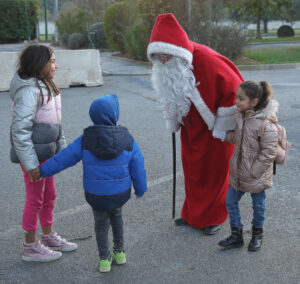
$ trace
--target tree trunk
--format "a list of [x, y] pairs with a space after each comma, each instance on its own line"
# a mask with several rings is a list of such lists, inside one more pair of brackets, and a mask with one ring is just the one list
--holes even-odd
[[187, 4], [186, 2], [187, 6], [187, 33], [189, 34], [191, 30], [191, 0], [187, 0]]
[[256, 39], [261, 39], [261, 32], [260, 28], [261, 18], [261, 8], [260, 8], [257, 15], [257, 28], [256, 35]]
[[264, 29], [264, 33], [267, 34], [268, 32], [268, 19], [266, 18], [263, 19]]

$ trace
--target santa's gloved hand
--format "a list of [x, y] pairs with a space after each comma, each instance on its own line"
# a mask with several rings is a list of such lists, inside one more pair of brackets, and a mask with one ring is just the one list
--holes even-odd
[[167, 119], [166, 122], [166, 127], [169, 132], [174, 133], [172, 132], [177, 132], [180, 128], [181, 124], [176, 120], [171, 120]]
[[214, 138], [220, 139], [222, 142], [225, 140], [226, 135], [226, 131], [225, 131], [214, 129], [212, 134]]

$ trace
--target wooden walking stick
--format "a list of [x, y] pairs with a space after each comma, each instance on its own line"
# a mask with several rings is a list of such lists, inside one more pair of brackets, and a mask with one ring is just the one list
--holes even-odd
[[172, 137], [173, 155], [173, 195], [172, 212], [172, 217], [174, 220], [175, 216], [175, 212], [176, 196], [176, 145], [175, 132], [172, 133]]

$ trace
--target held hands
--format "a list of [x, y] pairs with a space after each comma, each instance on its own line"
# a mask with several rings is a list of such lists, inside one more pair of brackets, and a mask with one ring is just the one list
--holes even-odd
[[35, 169], [31, 170], [27, 172], [29, 176], [30, 182], [36, 182], [42, 180], [42, 178], [38, 167]]

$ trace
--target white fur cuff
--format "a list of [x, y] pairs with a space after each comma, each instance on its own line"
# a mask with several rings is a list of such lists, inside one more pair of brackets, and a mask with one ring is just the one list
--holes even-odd
[[170, 119], [166, 120], [166, 127], [169, 132], [174, 133], [172, 132], [176, 132], [180, 129], [180, 125], [181, 126], [179, 122], [175, 120], [168, 120]]
[[212, 134], [214, 138], [215, 138], [221, 139], [222, 143], [225, 139], [226, 135], [226, 131], [222, 131], [214, 129]]
[[233, 107], [222, 107], [218, 108], [214, 125], [214, 129], [221, 131], [233, 130], [234, 129], [236, 124], [235, 120], [235, 116], [236, 106], [231, 106]]

